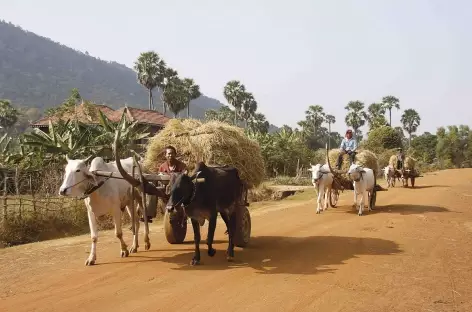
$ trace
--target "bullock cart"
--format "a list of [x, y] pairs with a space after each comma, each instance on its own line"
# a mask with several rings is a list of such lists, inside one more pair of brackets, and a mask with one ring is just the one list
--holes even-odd
[[[146, 199], [146, 195], [156, 196], [165, 202], [169, 199], [169, 194], [168, 190], [170, 189], [171, 176], [166, 174], [144, 173], [139, 160], [140, 156], [134, 151], [132, 172], [126, 172], [121, 165], [116, 146], [119, 133], [118, 131], [115, 138], [114, 151], [114, 155], [119, 173], [115, 172], [101, 171], [94, 171], [93, 175], [115, 179], [123, 179], [129, 182], [133, 187], [138, 189], [142, 194], [142, 202], [143, 212], [146, 212], [148, 204]], [[245, 183], [243, 182], [241, 196], [235, 208], [236, 222], [236, 230], [234, 234], [234, 245], [238, 247], [244, 247], [249, 243], [251, 232], [251, 220], [250, 213], [248, 208], [249, 204], [247, 200], [248, 190]], [[164, 226], [165, 236], [168, 242], [172, 244], [178, 244], [184, 242], [187, 232], [187, 223], [188, 217], [184, 214], [171, 217], [166, 209], [164, 217]], [[143, 213], [144, 223], [146, 229], [148, 229], [147, 213]], [[197, 178], [194, 183], [205, 183], [205, 178]], [[134, 222], [134, 212], [132, 215], [133, 223], [132, 228], [133, 234], [135, 233]], [[134, 192], [132, 192], [132, 208], [134, 211]], [[151, 200], [150, 203], [157, 205], [158, 200]], [[218, 168], [226, 169], [226, 166], [219, 166]], [[204, 220], [199, 225], [204, 225]]]

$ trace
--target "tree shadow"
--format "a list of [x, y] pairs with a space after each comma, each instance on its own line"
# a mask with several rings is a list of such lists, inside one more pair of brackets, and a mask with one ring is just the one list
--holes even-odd
[[[190, 262], [193, 256], [193, 248], [181, 253], [167, 257], [151, 256], [143, 256], [139, 254], [133, 254], [123, 262], [153, 262], [157, 261], [178, 265], [172, 270], [226, 270], [251, 267], [261, 274], [313, 274], [325, 272], [331, 273], [337, 270], [331, 266], [344, 264], [347, 260], [363, 255], [390, 255], [402, 252], [394, 241], [375, 238], [365, 238], [330, 236], [291, 237], [274, 236], [258, 236], [252, 238], [247, 248], [235, 248], [235, 262], [227, 262], [225, 252], [227, 245], [227, 241], [219, 247], [214, 257], [208, 257], [207, 252], [207, 245], [200, 244], [201, 256], [201, 265], [191, 266]], [[150, 251], [147, 253], [158, 254], [159, 251]], [[107, 263], [99, 263], [103, 265]]]
[[450, 188], [450, 186], [446, 185], [414, 185], [416, 186], [412, 188], [410, 183], [408, 187], [399, 186], [399, 188], [412, 189], [420, 189], [437, 188]]
[[[436, 212], [452, 212], [446, 208], [438, 206], [419, 205], [403, 204], [392, 204], [394, 205], [375, 206], [374, 210], [368, 212], [367, 208], [364, 208], [363, 215], [370, 215], [380, 213], [397, 213], [403, 215], [420, 214]], [[358, 210], [354, 208], [346, 212], [352, 214], [357, 214]]]

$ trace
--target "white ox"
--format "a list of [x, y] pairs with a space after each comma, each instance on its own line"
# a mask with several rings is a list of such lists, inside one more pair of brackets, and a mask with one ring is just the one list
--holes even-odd
[[396, 174], [395, 169], [389, 165], [384, 168], [383, 169], [384, 173], [384, 177], [387, 182], [387, 187], [393, 187], [395, 186], [395, 182]]
[[[134, 212], [135, 214], [135, 234], [133, 237], [133, 243], [128, 252], [127, 246], [123, 239], [121, 217], [125, 206], [131, 218], [131, 192], [133, 189], [129, 183], [123, 179], [119, 179], [100, 177], [94, 175], [91, 173], [98, 170], [112, 172], [118, 172], [115, 162], [106, 163], [100, 156], [93, 159], [89, 167], [85, 164], [91, 157], [84, 159], [70, 159], [66, 156], [67, 162], [65, 169], [64, 179], [59, 191], [59, 195], [77, 197], [81, 196], [93, 186], [97, 186], [102, 181], [103, 185], [97, 189], [84, 199], [87, 208], [92, 244], [89, 256], [85, 263], [87, 265], [91, 265], [95, 264], [96, 258], [96, 248], [98, 237], [97, 217], [104, 215], [111, 212], [114, 222], [116, 237], [120, 240], [121, 250], [121, 257], [127, 257], [130, 253], [136, 253], [139, 246], [138, 243], [139, 221], [138, 212], [141, 207], [140, 203], [141, 197], [140, 192], [134, 191], [136, 204]], [[123, 166], [126, 171], [131, 172], [133, 164], [133, 157], [120, 160]], [[145, 249], [148, 250], [150, 246], [149, 233], [147, 228], [145, 227], [144, 239], [145, 243]]]
[[318, 194], [317, 201], [317, 208], [316, 213], [319, 214], [321, 210], [321, 201], [324, 196], [323, 211], [328, 208], [328, 197], [330, 193], [332, 187], [333, 179], [333, 175], [330, 171], [328, 165], [326, 164], [322, 166], [321, 164], [313, 165], [310, 163], [311, 168], [308, 169], [308, 171], [311, 171], [312, 177], [312, 184], [316, 189]]
[[[354, 200], [356, 205], [358, 205], [358, 214], [360, 217], [363, 213], [363, 209], [365, 205], [365, 201], [368, 200], [368, 210], [371, 211], [372, 210], [371, 203], [370, 199], [376, 183], [375, 175], [372, 169], [363, 167], [357, 164], [352, 164], [348, 171], [348, 175], [350, 179], [354, 181]], [[358, 204], [358, 195], [360, 195], [360, 201]]]

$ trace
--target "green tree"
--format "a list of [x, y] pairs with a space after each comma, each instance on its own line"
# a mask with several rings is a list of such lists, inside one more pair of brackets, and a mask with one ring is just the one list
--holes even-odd
[[254, 113], [249, 120], [248, 127], [250, 131], [254, 133], [255, 132], [263, 134], [267, 134], [268, 132], [269, 127], [269, 123], [266, 119], [265, 115], [261, 113]]
[[382, 102], [383, 107], [387, 110], [389, 111], [389, 123], [390, 127], [392, 125], [391, 118], [391, 111], [394, 107], [395, 108], [398, 110], [400, 109], [399, 100], [399, 99], [393, 96], [390, 95], [388, 96], [383, 97]]
[[362, 133], [360, 132], [360, 128], [365, 125], [366, 117], [364, 110], [364, 103], [360, 101], [351, 101], [344, 107], [348, 112], [345, 118], [345, 122], [347, 126], [352, 127], [354, 131], [354, 134], [359, 143], [361, 141]]
[[423, 161], [424, 163], [431, 164], [434, 160], [436, 156], [436, 148], [438, 140], [436, 135], [432, 134], [427, 132], [411, 140], [411, 144], [412, 156], [418, 159]]
[[410, 147], [411, 145], [411, 141], [412, 133], [416, 132], [418, 127], [420, 124], [421, 119], [418, 113], [413, 109], [406, 109], [401, 117], [401, 122], [403, 125], [403, 129], [409, 134], [409, 138], [408, 143]]
[[183, 81], [184, 88], [187, 95], [187, 99], [188, 101], [186, 105], [187, 111], [187, 118], [191, 117], [190, 116], [190, 102], [200, 97], [201, 95], [200, 89], [199, 85], [195, 84], [193, 79], [187, 78], [186, 77]]
[[325, 115], [326, 115], [322, 106], [318, 105], [311, 105], [305, 112], [306, 118], [306, 122], [312, 127], [313, 131], [313, 136], [316, 137], [317, 135], [318, 130], [321, 126], [322, 124], [325, 120]]
[[387, 121], [385, 117], [385, 107], [380, 103], [373, 103], [368, 107], [367, 111], [366, 118], [368, 122], [369, 126], [370, 129], [374, 129], [383, 126], [387, 125]]
[[8, 100], [0, 100], [0, 129], [6, 130], [6, 131], [15, 125], [18, 120], [20, 114], [18, 110], [12, 106], [11, 102]]
[[148, 90], [149, 94], [149, 110], [154, 110], [153, 97], [152, 90], [157, 87], [160, 87], [163, 82], [164, 78], [166, 74], [166, 64], [155, 51], [148, 51], [140, 54], [138, 58], [135, 62], [134, 68], [137, 73], [137, 77], [138, 81], [142, 86]]
[[231, 80], [225, 85], [224, 89], [223, 94], [225, 98], [230, 105], [234, 107], [234, 124], [237, 125], [240, 113], [246, 92], [245, 86], [239, 81], [235, 80]]
[[228, 106], [224, 105], [217, 110], [211, 109], [206, 111], [205, 114], [205, 120], [209, 121], [212, 120], [223, 122], [230, 124], [232, 124], [234, 120], [234, 113]]
[[397, 148], [402, 146], [402, 139], [400, 135], [396, 130], [389, 126], [381, 126], [370, 131], [367, 140], [364, 141], [363, 144], [365, 148], [374, 152], [375, 153], [381, 153], [385, 150]]

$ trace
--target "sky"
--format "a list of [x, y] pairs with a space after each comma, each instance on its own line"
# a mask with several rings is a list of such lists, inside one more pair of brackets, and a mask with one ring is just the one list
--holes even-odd
[[471, 124], [472, 107], [469, 95], [472, 90], [472, 1], [448, 0], [339, 0], [335, 1], [301, 0], [286, 1], [274, 0], [172, 0], [136, 0], [132, 1], [86, 0], [75, 2], [60, 0], [0, 0], [0, 18], [33, 32], [105, 60], [112, 60], [132, 67], [140, 52], [154, 50], [182, 76], [194, 78], [204, 94], [227, 103], [223, 96], [223, 88], [228, 80], [240, 80], [258, 101], [258, 108], [272, 124], [294, 126], [303, 118], [308, 105], [322, 105], [326, 112], [337, 117], [332, 129], [344, 133], [347, 127], [344, 121], [346, 112], [344, 108], [349, 101], [358, 100], [368, 104], [381, 101], [383, 96], [392, 95], [400, 99], [401, 111], [392, 110], [392, 126], [399, 126], [403, 109], [413, 108], [421, 115], [421, 124], [417, 132], [435, 132], [437, 127], [455, 124]]

